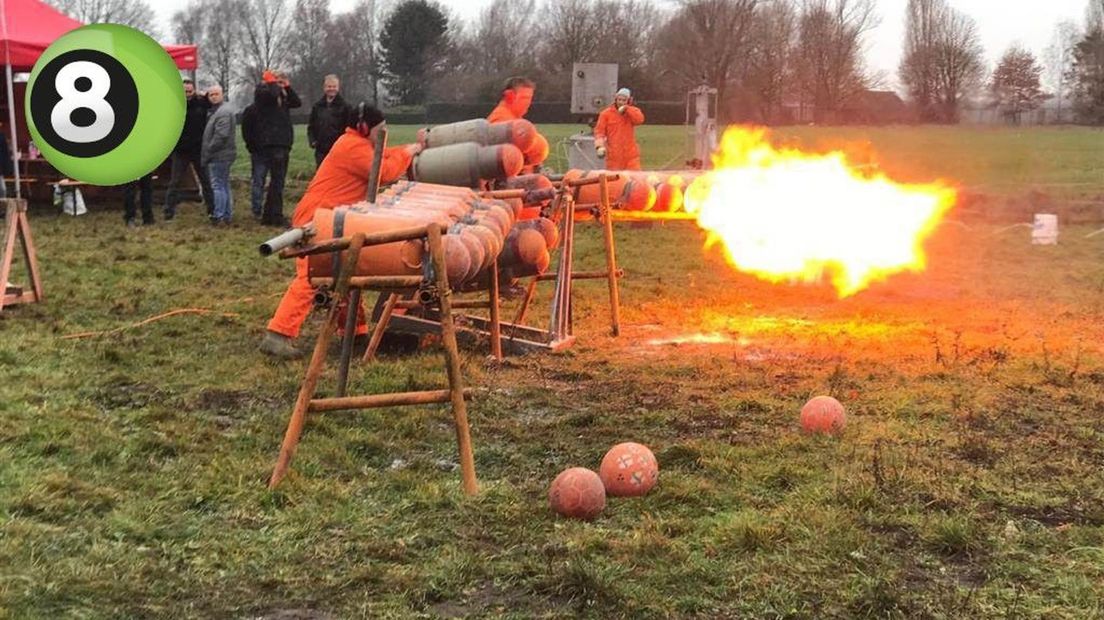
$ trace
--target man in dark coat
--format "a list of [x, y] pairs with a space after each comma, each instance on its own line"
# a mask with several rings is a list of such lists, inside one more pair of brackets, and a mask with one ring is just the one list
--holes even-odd
[[[293, 130], [289, 110], [301, 106], [301, 100], [291, 87], [287, 79], [270, 71], [265, 71], [261, 82], [255, 89], [253, 111], [242, 118], [242, 135], [248, 147], [251, 143], [270, 179], [261, 214], [262, 223], [273, 226], [284, 226], [288, 223], [283, 214], [283, 193], [290, 151], [293, 141]], [[254, 197], [259, 197], [264, 178], [254, 173], [252, 191]]]
[[312, 107], [308, 127], [308, 138], [309, 144], [315, 151], [316, 167], [320, 165], [334, 143], [345, 132], [346, 122], [352, 110], [339, 93], [340, 87], [339, 77], [332, 74], [324, 78], [323, 88], [324, 94]]
[[179, 185], [191, 168], [199, 180], [208, 216], [212, 214], [213, 203], [212, 192], [207, 173], [200, 160], [202, 139], [207, 120], [207, 116], [211, 106], [206, 94], [202, 92], [197, 93], [194, 83], [189, 79], [183, 79], [183, 86], [186, 98], [186, 110], [184, 126], [177, 144], [171, 156], [171, 174], [164, 207], [164, 216], [166, 221], [172, 220], [175, 216], [176, 207], [180, 201]]

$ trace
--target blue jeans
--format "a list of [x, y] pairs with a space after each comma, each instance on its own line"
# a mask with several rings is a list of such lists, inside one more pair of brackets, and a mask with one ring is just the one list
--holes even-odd
[[213, 206], [212, 219], [216, 221], [230, 221], [232, 214], [232, 200], [230, 186], [230, 170], [232, 162], [228, 161], [216, 161], [207, 163], [207, 168], [213, 195]]
[[261, 152], [250, 152], [251, 164], [251, 207], [253, 216], [259, 219], [262, 215], [265, 180], [268, 173], [268, 168], [267, 159]]

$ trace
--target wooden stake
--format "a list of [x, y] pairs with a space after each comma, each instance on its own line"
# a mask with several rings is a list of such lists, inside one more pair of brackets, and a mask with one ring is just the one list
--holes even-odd
[[373, 329], [370, 341], [362, 358], [362, 362], [367, 362], [373, 359], [381, 343], [382, 338], [388, 327], [390, 320], [399, 298], [399, 293], [390, 293], [380, 316]]
[[447, 277], [446, 265], [442, 241], [442, 233], [439, 227], [430, 226], [427, 230], [430, 253], [437, 281], [439, 296], [442, 341], [445, 348], [446, 366], [448, 375], [455, 429], [458, 444], [460, 463], [464, 492], [470, 496], [478, 492], [474, 461], [462, 381], [460, 357], [458, 350], [450, 300], [451, 294]]
[[336, 395], [341, 398], [346, 395], [348, 380], [348, 372], [352, 357], [357, 320], [360, 307], [361, 289], [353, 289], [348, 293], [346, 307], [346, 317], [339, 361]]
[[489, 299], [491, 354], [495, 360], [501, 362], [503, 358], [501, 336], [498, 259], [496, 257], [492, 264], [489, 275], [488, 291]]
[[[3, 253], [0, 257], [0, 312], [7, 305], [23, 303], [40, 302], [44, 300], [43, 285], [38, 267], [36, 253], [27, 216], [27, 202], [23, 199], [4, 199], [0, 200], [5, 210], [5, 220], [3, 244]], [[17, 237], [20, 240], [24, 259], [31, 282], [31, 290], [25, 292], [21, 290], [8, 293], [8, 281], [11, 274]]]
[[604, 240], [606, 252], [612, 331], [612, 335], [616, 337], [620, 335], [620, 323], [619, 292], [612, 221], [610, 204], [608, 192], [608, 182], [606, 177], [603, 173], [600, 182], [600, 218], [604, 233]]
[[[293, 410], [277, 460], [268, 485], [270, 489], [274, 489], [286, 475], [303, 431], [307, 411], [317, 387], [323, 368], [330, 340], [336, 330], [340, 303], [334, 303], [320, 332]], [[336, 299], [342, 299], [347, 295], [349, 288], [349, 280], [355, 271], [356, 263], [365, 240], [363, 232], [354, 235], [349, 245], [337, 286]]]

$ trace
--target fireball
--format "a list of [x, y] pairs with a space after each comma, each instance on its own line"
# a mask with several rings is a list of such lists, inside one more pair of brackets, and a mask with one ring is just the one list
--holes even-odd
[[924, 270], [926, 261], [923, 244], [956, 199], [955, 190], [941, 183], [909, 184], [895, 182], [871, 166], [851, 166], [843, 152], [811, 153], [772, 146], [762, 128], [733, 127], [726, 131], [714, 160], [714, 170], [695, 179], [686, 190], [684, 207], [710, 235], [706, 245], [722, 244], [726, 260], [735, 268], [772, 282], [819, 282], [828, 278], [842, 299], [898, 272]]

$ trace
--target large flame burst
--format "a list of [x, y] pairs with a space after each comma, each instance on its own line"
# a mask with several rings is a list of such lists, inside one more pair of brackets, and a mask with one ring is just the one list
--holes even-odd
[[714, 160], [714, 170], [697, 177], [686, 190], [684, 209], [695, 216], [699, 226], [710, 232], [710, 244], [721, 242], [728, 262], [736, 268], [773, 282], [802, 280], [810, 283], [829, 277], [841, 298], [855, 294], [873, 283], [903, 270], [920, 271], [926, 266], [923, 243], [956, 200], [956, 191], [940, 183], [920, 184], [898, 184], [870, 166], [858, 168], [850, 164], [842, 152], [815, 154], [771, 146], [765, 129], [736, 127], [726, 131]]

